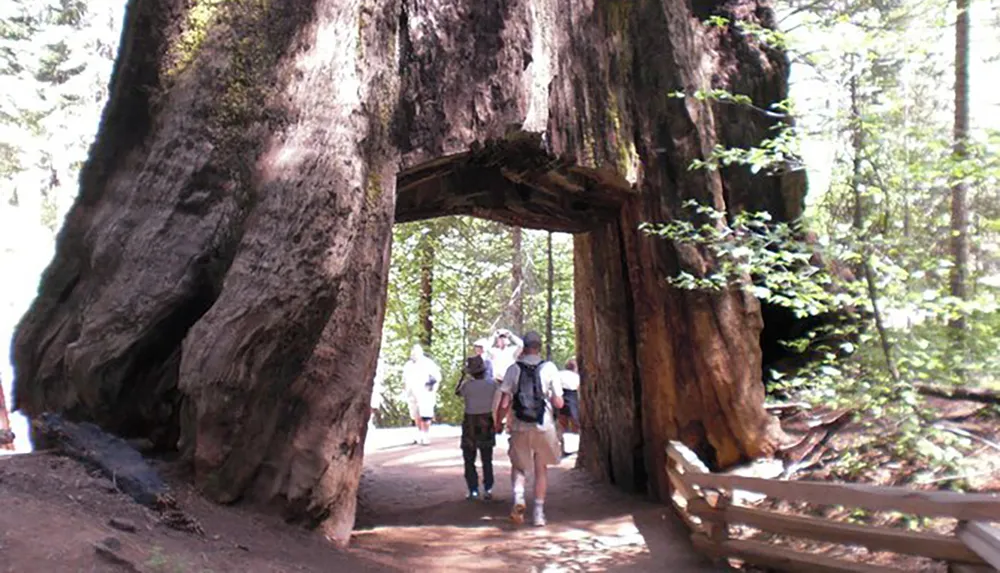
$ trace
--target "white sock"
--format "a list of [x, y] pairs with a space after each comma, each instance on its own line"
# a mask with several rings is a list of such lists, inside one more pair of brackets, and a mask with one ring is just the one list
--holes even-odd
[[523, 485], [515, 485], [513, 490], [514, 498], [514, 502], [517, 504], [524, 504], [524, 497], [525, 499], [524, 489]]

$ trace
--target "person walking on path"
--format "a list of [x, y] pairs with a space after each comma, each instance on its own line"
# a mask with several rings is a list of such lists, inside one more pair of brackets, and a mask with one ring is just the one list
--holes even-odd
[[564, 405], [558, 412], [558, 421], [561, 450], [563, 455], [568, 455], [565, 445], [564, 438], [565, 433], [570, 432], [578, 434], [580, 430], [579, 397], [580, 377], [578, 373], [576, 360], [574, 356], [565, 362], [565, 369], [559, 372], [559, 382], [562, 388]]
[[384, 393], [386, 388], [384, 383], [385, 375], [385, 363], [380, 355], [377, 360], [376, 371], [373, 381], [372, 395], [370, 401], [369, 429], [376, 429], [376, 421], [379, 417], [380, 410], [384, 402]]
[[[487, 352], [489, 345], [489, 341], [484, 338], [480, 338], [473, 343], [473, 349], [474, 355], [482, 358], [485, 369], [485, 373], [484, 377], [488, 380], [496, 382], [497, 386], [500, 383], [494, 379], [492, 363]], [[455, 392], [455, 396], [460, 396], [460, 390], [465, 381], [471, 378], [464, 370], [456, 387]]]
[[[507, 329], [497, 329], [491, 336], [487, 356], [491, 363], [493, 376], [498, 386], [502, 384], [505, 374], [509, 368], [523, 352], [523, 340]], [[497, 393], [493, 406], [494, 413], [498, 410], [500, 393]]]
[[486, 369], [485, 374], [485, 378], [491, 381], [495, 381], [495, 377], [493, 369], [493, 364], [487, 352], [489, 345], [489, 340], [485, 338], [480, 338], [474, 342], [473, 347], [474, 354], [482, 358]]
[[464, 400], [464, 414], [462, 426], [461, 446], [464, 462], [464, 475], [468, 491], [467, 499], [474, 500], [479, 498], [479, 480], [476, 468], [476, 458], [478, 453], [483, 469], [483, 499], [491, 500], [494, 476], [492, 461], [493, 450], [496, 444], [492, 409], [494, 394], [498, 391], [494, 379], [487, 377], [485, 362], [481, 356], [473, 356], [466, 360], [464, 372], [468, 377], [459, 387], [457, 391]]
[[422, 347], [418, 344], [413, 346], [409, 359], [404, 366], [402, 374], [404, 389], [410, 409], [410, 414], [417, 428], [417, 436], [414, 443], [425, 445], [430, 445], [429, 432], [431, 423], [433, 419], [441, 373], [439, 368], [431, 359], [424, 355]]
[[543, 361], [540, 355], [542, 340], [537, 332], [532, 331], [525, 334], [523, 342], [523, 352], [518, 361], [507, 369], [500, 388], [501, 397], [495, 419], [495, 430], [501, 432], [508, 412], [513, 412], [509, 428], [509, 440], [508, 451], [511, 463], [511, 479], [514, 498], [511, 517], [516, 524], [523, 523], [525, 510], [525, 490], [526, 472], [534, 470], [534, 525], [543, 527], [546, 523], [544, 508], [547, 485], [548, 466], [558, 463], [561, 453], [555, 422], [555, 413], [563, 407], [562, 388], [558, 380], [558, 368], [551, 362]]
[[501, 383], [507, 370], [516, 360], [523, 350], [524, 341], [507, 329], [498, 329], [491, 335], [492, 343], [489, 350], [487, 358], [491, 361], [493, 369], [493, 375], [498, 383]]

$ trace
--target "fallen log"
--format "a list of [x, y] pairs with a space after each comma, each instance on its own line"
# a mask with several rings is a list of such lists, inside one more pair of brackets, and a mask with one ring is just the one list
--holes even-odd
[[149, 466], [141, 454], [121, 438], [105, 432], [92, 423], [76, 423], [68, 421], [56, 414], [45, 413], [32, 421], [32, 425], [47, 445], [63, 455], [70, 457], [98, 470], [114, 483], [118, 489], [127, 494], [140, 504], [155, 509], [173, 508], [176, 504], [167, 485], [153, 468]]
[[923, 395], [953, 400], [964, 400], [990, 404], [1000, 405], [1000, 392], [981, 388], [971, 388], [955, 387], [931, 384], [916, 384], [915, 387], [918, 392]]
[[825, 446], [833, 434], [849, 423], [854, 413], [854, 410], [840, 409], [805, 420], [805, 424], [808, 429], [802, 437], [796, 441], [782, 447], [778, 455], [784, 459], [790, 469], [798, 466], [805, 458], [810, 457], [817, 450]]
[[33, 430], [47, 448], [53, 448], [56, 453], [78, 460], [85, 465], [96, 469], [113, 482], [116, 488], [125, 493], [138, 503], [159, 512], [161, 523], [169, 527], [202, 535], [203, 531], [199, 523], [179, 509], [176, 501], [170, 493], [168, 486], [135, 448], [123, 439], [108, 433], [91, 423], [76, 423], [68, 421], [56, 414], [44, 413], [32, 421]]

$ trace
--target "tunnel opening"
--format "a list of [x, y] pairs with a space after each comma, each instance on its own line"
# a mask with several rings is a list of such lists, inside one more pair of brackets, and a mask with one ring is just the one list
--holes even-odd
[[[622, 480], [614, 470], [609, 448], [623, 446], [588, 412], [589, 385], [613, 386], [613, 382], [590, 367], [602, 361], [584, 356], [598, 341], [580, 343], [579, 337], [594, 338], [594, 321], [621, 319], [610, 308], [592, 309], [593, 295], [577, 296], [577, 290], [589, 290], [588, 281], [577, 282], [579, 258], [575, 253], [577, 240], [595, 230], [618, 226], [623, 206], [638, 193], [629, 182], [611, 170], [582, 167], [572, 158], [554, 158], [534, 139], [525, 137], [474, 144], [468, 151], [438, 158], [401, 170], [397, 176], [395, 219], [382, 343], [373, 391], [373, 421], [367, 430], [365, 463], [374, 476], [360, 485], [357, 526], [363, 528], [386, 525], [403, 518], [385, 510], [385, 491], [398, 489], [402, 484], [378, 485], [378, 479], [406, 479], [403, 474], [375, 470], [388, 462], [436, 471], [456, 462], [462, 418], [462, 399], [454, 395], [464, 359], [474, 353], [473, 344], [503, 327], [520, 337], [531, 329], [543, 335], [542, 358], [552, 360], [561, 371], [569, 357], [576, 358], [580, 374], [581, 425], [564, 436], [564, 456], [555, 468], [587, 466], [591, 474], [626, 491], [645, 492], [640, 425], [629, 436], [638, 440], [622, 450], [634, 475]], [[430, 441], [436, 447], [422, 448], [403, 395], [402, 368], [414, 343], [424, 346], [443, 374]], [[506, 439], [499, 435], [494, 460], [499, 497], [509, 493]], [[623, 259], [617, 269], [603, 268], [588, 273], [618, 272], [620, 280], [627, 280]], [[637, 392], [636, 370], [625, 375], [628, 390]], [[452, 451], [451, 459], [438, 451], [445, 442]], [[629, 396], [630, 407], [639, 403], [639, 396]], [[450, 486], [462, 490], [461, 479]], [[581, 305], [586, 318], [578, 321]]]

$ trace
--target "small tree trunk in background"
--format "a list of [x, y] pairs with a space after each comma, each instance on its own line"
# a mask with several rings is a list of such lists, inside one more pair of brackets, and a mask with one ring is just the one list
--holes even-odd
[[512, 326], [519, 336], [523, 336], [524, 320], [524, 291], [523, 268], [522, 229], [515, 226], [512, 230], [512, 281], [513, 287], [512, 306]]
[[854, 203], [853, 208], [853, 227], [863, 253], [857, 271], [864, 276], [870, 303], [872, 307], [873, 317], [887, 369], [892, 379], [898, 382], [899, 376], [893, 357], [893, 349], [879, 307], [877, 286], [873, 269], [871, 265], [871, 252], [865, 240], [866, 233], [864, 227], [864, 201], [862, 189], [862, 171], [864, 140], [864, 129], [858, 85], [858, 77], [851, 78], [850, 86], [853, 154], [852, 163], [853, 168], [851, 182]]
[[546, 357], [547, 361], [552, 359], [553, 329], [553, 310], [554, 268], [552, 238], [552, 232], [547, 233], [547, 289], [546, 322], [546, 333], [545, 337], [547, 345]]
[[418, 307], [418, 319], [420, 327], [420, 343], [428, 350], [433, 342], [433, 318], [432, 313], [433, 291], [433, 276], [435, 249], [434, 238], [429, 228], [426, 233], [422, 236], [418, 244], [417, 250], [420, 263], [420, 291]]
[[852, 162], [852, 177], [851, 182], [854, 200], [852, 221], [854, 230], [858, 237], [864, 232], [864, 207], [861, 187], [862, 165], [862, 159], [864, 131], [861, 114], [860, 97], [858, 93], [858, 78], [856, 74], [850, 81], [851, 114], [852, 130], [852, 147], [853, 151]]
[[[955, 85], [954, 89], [955, 103], [953, 156], [960, 170], [964, 171], [963, 163], [968, 157], [967, 143], [969, 128], [969, 62], [970, 0], [956, 0], [957, 15], [955, 28], [956, 34], [955, 61]], [[963, 175], [952, 184], [951, 195], [950, 247], [954, 265], [951, 270], [950, 289], [952, 297], [965, 301], [968, 297], [968, 274], [969, 242], [968, 237], [969, 215], [967, 201], [968, 185]], [[967, 325], [963, 314], [950, 322], [955, 341], [960, 347], [964, 347]]]

